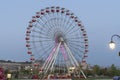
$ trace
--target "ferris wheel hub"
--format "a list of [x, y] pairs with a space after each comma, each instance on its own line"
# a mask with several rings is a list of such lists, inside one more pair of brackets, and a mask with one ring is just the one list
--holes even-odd
[[64, 41], [65, 43], [65, 36], [63, 32], [59, 31], [57, 31], [54, 36], [54, 38], [56, 43], [60, 43], [60, 41], [62, 45]]
[[64, 38], [65, 37], [59, 36], [57, 37], [56, 37], [55, 41], [56, 43], [60, 43], [60, 41], [62, 46], [65, 41]]
[[61, 43], [62, 42], [65, 40], [61, 37], [59, 38]]

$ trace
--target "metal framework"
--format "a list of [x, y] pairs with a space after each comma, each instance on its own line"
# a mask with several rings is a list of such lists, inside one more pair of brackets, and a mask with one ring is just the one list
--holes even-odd
[[[58, 77], [65, 75], [69, 74], [71, 76], [70, 74], [77, 72], [77, 73], [81, 72], [85, 79], [86, 77], [81, 68], [80, 69], [81, 63], [86, 63], [86, 59], [88, 50], [88, 37], [86, 32], [82, 23], [78, 18], [78, 17], [74, 15], [71, 11], [64, 8], [56, 7], [46, 7], [48, 8], [42, 9], [38, 12], [36, 12], [36, 15], [32, 17], [32, 19], [29, 23], [26, 33], [26, 46], [28, 50], [28, 54], [32, 57], [30, 59], [36, 66], [36, 62], [39, 69], [40, 80], [41, 79], [51, 78], [51, 76], [49, 75], [60, 76]], [[71, 72], [68, 70], [72, 67], [74, 67], [74, 69], [72, 73], [68, 73]]]

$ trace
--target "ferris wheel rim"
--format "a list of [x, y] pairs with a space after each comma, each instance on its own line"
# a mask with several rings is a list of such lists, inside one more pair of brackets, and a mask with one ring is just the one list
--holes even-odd
[[[82, 23], [71, 11], [64, 8], [56, 7], [47, 7], [47, 8], [40, 10], [42, 11], [36, 12], [36, 15], [32, 17], [32, 19], [29, 23], [28, 28], [27, 26], [26, 37], [26, 46], [28, 49], [28, 54], [30, 54], [31, 58], [30, 58], [34, 63], [36, 60], [35, 58], [36, 56], [38, 61], [40, 59], [41, 63], [43, 61], [45, 62], [42, 67], [49, 66], [45, 68], [48, 69], [49, 69], [49, 67], [54, 65], [58, 63], [56, 62], [62, 62], [59, 64], [63, 65], [65, 64], [64, 60], [67, 59], [66, 61], [70, 61], [69, 60], [72, 62], [69, 65], [77, 66], [79, 65], [78, 62], [86, 62], [86, 60], [88, 49], [88, 39], [87, 34], [84, 27]], [[57, 46], [59, 49], [55, 52], [51, 52], [56, 48], [57, 50]], [[52, 58], [53, 58], [57, 60], [54, 62], [54, 60], [50, 58]], [[69, 56], [70, 58], [66, 58], [66, 56]], [[71, 59], [72, 57], [73, 62], [71, 61], [70, 57]], [[50, 60], [51, 60], [49, 63], [48, 65], [48, 62]], [[68, 54], [64, 54], [68, 52]], [[53, 65], [52, 62], [53, 61], [54, 63]], [[53, 55], [54, 53], [56, 56]], [[60, 56], [60, 58], [58, 57], [57, 56]], [[51, 55], [54, 56], [52, 57], [51, 56]], [[38, 54], [35, 54], [36, 53]], [[61, 58], [63, 59], [60, 59]]]

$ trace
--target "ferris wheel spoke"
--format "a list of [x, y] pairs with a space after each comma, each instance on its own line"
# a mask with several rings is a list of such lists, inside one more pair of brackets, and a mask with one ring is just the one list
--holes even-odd
[[[72, 26], [69, 28], [68, 29], [66, 32], [66, 34], [68, 34], [72, 31], [74, 30], [74, 27], [76, 29], [78, 27], [74, 26]], [[76, 31], [74, 31], [74, 32], [78, 32]], [[79, 30], [78, 28], [77, 30]]]
[[[84, 49], [85, 47], [84, 46], [71, 43], [68, 45], [73, 45], [75, 49], [76, 47], [79, 51], [79, 49]], [[80, 48], [77, 48], [78, 47]]]
[[84, 41], [72, 40], [69, 39], [68, 41], [67, 39], [68, 43], [72, 43], [77, 44], [79, 43], [84, 44]]
[[[71, 28], [75, 26], [77, 26], [77, 22], [76, 24], [74, 19], [70, 19], [68, 23], [67, 27]], [[75, 18], [77, 18], [76, 16]], [[67, 30], [68, 30], [68, 29], [67, 28]]]
[[64, 19], [63, 18], [61, 13], [61, 16], [60, 25], [60, 29], [61, 27], [64, 32], [64, 29], [62, 27], [64, 23]]
[[61, 13], [61, 18], [59, 18], [60, 22], [59, 23], [59, 27], [62, 31], [63, 29], [63, 25], [65, 21], [63, 18], [64, 18], [62, 14]]
[[40, 31], [34, 29], [32, 30], [31, 31], [37, 34], [42, 34], [40, 35], [48, 36]]
[[84, 49], [82, 48], [78, 48], [78, 46], [73, 45], [69, 44], [68, 46], [72, 49], [71, 50], [77, 51], [81, 53], [84, 53]]
[[[78, 46], [69, 44], [68, 46], [73, 50], [77, 51], [81, 53], [84, 53], [84, 48], [78, 48]], [[73, 47], [75, 48], [72, 48]]]
[[[39, 54], [38, 59], [45, 58], [46, 59], [47, 57], [46, 56], [49, 55], [49, 52], [51, 51], [52, 48], [55, 47], [53, 45], [49, 45], [49, 47], [47, 47], [46, 49], [39, 49], [38, 52], [41, 52], [42, 50], [46, 51], [44, 53], [43, 52]], [[43, 53], [43, 54], [42, 54]]]
[[47, 37], [40, 36], [34, 35], [32, 35], [30, 36], [36, 40], [40, 39], [38, 40], [40, 41], [53, 41], [53, 40]]
[[47, 43], [49, 42], [45, 43], [45, 42], [40, 44], [42, 45], [40, 46], [49, 47], [49, 45], [54, 46], [54, 42], [49, 43], [51, 42]]
[[65, 34], [68, 35], [70, 35], [68, 33], [73, 30], [74, 27], [75, 29], [74, 25], [73, 27], [69, 27], [66, 31]]
[[70, 16], [70, 11], [69, 10], [65, 10], [64, 17], [65, 15], [64, 19], [65, 21], [63, 26], [67, 26], [66, 25], [69, 21], [70, 19], [69, 14]]
[[54, 32], [58, 27], [56, 25], [54, 17], [51, 21], [51, 24], [53, 24], [51, 29], [50, 31], [49, 29], [50, 33], [54, 33]]
[[40, 38], [48, 40], [50, 40], [52, 39], [44, 35], [38, 35], [40, 34], [36, 35], [32, 35], [34, 34], [30, 35], [30, 37], [35, 38]]
[[56, 28], [60, 29], [59, 25], [58, 18], [54, 18], [53, 22], [54, 22], [55, 25], [54, 25], [56, 29], [58, 29]]
[[65, 28], [65, 33], [70, 27], [71, 26], [67, 26], [71, 23], [70, 17], [69, 17], [64, 26]]
[[71, 13], [67, 13], [70, 15], [66, 15], [68, 16], [68, 20], [66, 20], [66, 22], [64, 26], [65, 27], [65, 31], [66, 31], [70, 28], [73, 23], [74, 25], [74, 20], [71, 19], [71, 15], [73, 15], [73, 13], [70, 14]]
[[53, 20], [54, 27], [57, 28], [58, 28], [57, 23], [58, 25], [57, 20], [57, 19], [56, 16]]
[[74, 40], [72, 41], [80, 39], [84, 39], [84, 38], [79, 36], [73, 35], [72, 34], [70, 38], [70, 36], [66, 38], [68, 39], [66, 40]]
[[[41, 43], [48, 43], [43, 45], [54, 44], [54, 41], [50, 41], [44, 40], [45, 41], [37, 40], [32, 40], [28, 42], [31, 43], [36, 43], [36, 44]], [[48, 42], [46, 42], [46, 41], [47, 41]]]
[[74, 23], [74, 20], [70, 20], [68, 23], [67, 27], [71, 27]]
[[77, 44], [74, 43], [70, 43], [67, 45], [75, 48], [77, 48], [77, 50], [84, 50], [85, 46], [81, 44], [82, 45], [75, 43]]
[[[49, 35], [52, 35], [50, 34], [55, 33], [58, 27], [59, 26], [54, 25], [50, 25], [52, 26], [48, 31]], [[50, 22], [55, 22], [54, 17], [51, 21], [50, 19]], [[52, 24], [54, 23], [49, 23]]]
[[61, 21], [60, 14], [58, 18], [57, 17], [57, 21], [58, 25], [57, 23], [58, 28], [61, 28], [60, 23], [61, 25]]
[[62, 20], [62, 14], [61, 13], [57, 14], [59, 15], [57, 19], [58, 25], [60, 29], [61, 27], [63, 18]]
[[48, 24], [49, 21], [47, 20], [43, 20], [45, 19], [40, 18], [41, 21], [43, 26], [47, 26], [49, 30], [50, 28], [51, 30], [51, 25]]
[[[45, 54], [46, 53], [50, 54], [46, 51], [49, 51], [55, 46], [53, 45], [49, 45], [51, 44], [47, 45], [46, 44], [45, 48], [42, 49], [45, 50]], [[52, 48], [49, 47], [51, 46]], [[49, 48], [46, 48], [47, 47]]]
[[53, 40], [49, 39], [44, 39], [42, 37], [37, 39], [40, 39], [38, 40], [34, 40], [29, 42], [55, 42]]
[[75, 34], [66, 34], [66, 38], [68, 39], [72, 38], [70, 39], [75, 38], [77, 37], [79, 39], [84, 39], [83, 35], [82, 37], [83, 34], [78, 32], [78, 34], [74, 33]]
[[70, 50], [72, 50], [80, 52], [80, 53], [84, 53], [84, 52], [82, 48], [80, 49], [77, 47], [73, 45], [69, 45], [70, 49], [71, 47], [75, 47]]
[[64, 27], [65, 32], [67, 28], [66, 24], [67, 25], [68, 24], [70, 17], [69, 19], [67, 15], [64, 20], [63, 18], [63, 23], [62, 27]]
[[46, 22], [46, 23], [48, 26], [50, 30], [54, 25], [50, 23], [51, 19], [47, 19], [45, 16]]
[[72, 49], [73, 55], [78, 62], [79, 63], [82, 59], [83, 56], [82, 55], [83, 53], [78, 52], [74, 49]]
[[35, 35], [44, 36], [47, 38], [49, 38], [51, 37], [47, 35], [49, 34], [47, 34], [44, 32], [43, 32], [36, 30], [31, 30], [35, 33], [37, 34]]
[[57, 28], [61, 28], [59, 26], [60, 21], [59, 23], [59, 18], [56, 18], [56, 24]]
[[67, 19], [66, 18], [68, 17], [63, 15], [65, 14], [61, 14], [62, 21], [61, 22], [61, 27], [63, 27], [64, 26]]
[[[39, 48], [40, 47], [42, 46], [37, 44], [39, 43], [33, 42], [32, 41], [33, 46], [30, 47], [33, 49], [37, 49], [38, 52], [38, 48], [40, 50], [43, 50], [43, 48]], [[52, 49], [49, 47], [54, 45], [50, 45], [53, 43], [48, 43], [46, 47], [48, 47], [45, 49], [49, 48]], [[44, 45], [45, 45], [45, 44], [44, 43]]]
[[54, 20], [55, 20], [56, 17], [55, 17], [54, 13], [52, 13], [50, 14], [51, 18], [51, 24], [54, 30], [55, 27], [56, 29], [56, 25], [54, 24], [56, 24]]
[[73, 33], [79, 31], [79, 29], [74, 29], [76, 30], [71, 30], [66, 33], [69, 34], [75, 34]]
[[76, 43], [77, 44], [73, 43], [69, 43], [69, 45], [72, 46], [70, 47], [75, 46], [73, 47], [78, 49], [76, 50], [83, 49], [85, 48], [85, 45], [84, 47], [82, 43], [81, 45]]
[[[53, 44], [54, 42], [49, 40], [43, 40], [42, 42], [41, 40], [33, 40], [33, 41], [30, 41], [31, 43], [36, 43], [37, 45], [38, 43], [44, 43], [45, 42], [45, 43], [48, 43], [48, 44], [46, 44], [47, 46], [48, 44]], [[44, 45], [45, 45], [45, 44]]]
[[[56, 28], [56, 27], [55, 23], [51, 23], [53, 22], [51, 21], [55, 22], [54, 21], [54, 18], [49, 21], [49, 22], [51, 26], [51, 29], [49, 31], [52, 31], [52, 29]], [[51, 33], [52, 33], [53, 32], [51, 32]]]
[[[43, 27], [38, 25], [34, 25], [38, 30], [40, 33], [46, 35], [44, 36], [48, 36], [46, 32], [45, 34], [46, 30], [47, 29], [43, 29]], [[45, 27], [45, 26], [44, 25], [44, 27]], [[33, 30], [34, 30], [34, 29], [33, 28]]]
[[53, 25], [52, 21], [54, 18], [53, 16], [52, 18], [52, 13], [51, 13], [47, 15], [49, 16], [47, 17], [51, 18], [47, 20], [49, 20], [49, 24], [52, 26], [54, 26], [54, 23]]
[[[41, 20], [44, 24], [49, 21], [49, 17], [47, 17], [47, 13], [46, 15], [43, 16], [45, 17], [40, 18]], [[48, 25], [49, 27], [51, 26], [49, 25]]]
[[36, 21], [36, 25], [37, 24], [41, 25], [38, 27], [42, 26], [40, 27], [45, 27], [44, 24], [44, 22], [40, 19]]

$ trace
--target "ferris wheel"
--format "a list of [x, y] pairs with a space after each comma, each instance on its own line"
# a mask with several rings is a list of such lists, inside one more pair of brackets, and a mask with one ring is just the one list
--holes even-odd
[[[82, 23], [78, 18], [78, 17], [74, 15], [71, 11], [64, 8], [58, 7], [48, 7], [44, 9], [39, 10], [41, 11], [36, 12], [36, 15], [32, 17], [32, 21], [31, 19], [27, 28], [26, 35], [26, 46], [28, 50], [27, 54], [28, 53], [31, 56], [30, 59], [34, 64], [34, 66], [38, 66], [39, 68], [39, 74], [42, 75], [41, 79], [44, 79], [50, 77], [50, 73], [52, 75], [56, 74], [60, 74], [74, 73], [75, 69], [78, 69], [79, 67], [82, 63], [86, 63], [86, 59], [88, 50], [88, 37], [84, 27]], [[73, 68], [74, 69], [73, 71], [69, 70]]]

